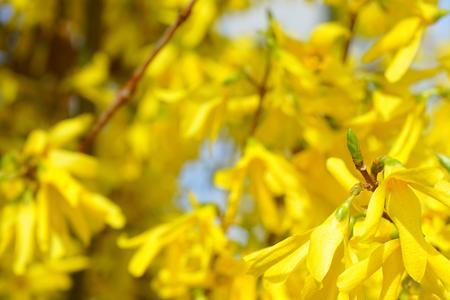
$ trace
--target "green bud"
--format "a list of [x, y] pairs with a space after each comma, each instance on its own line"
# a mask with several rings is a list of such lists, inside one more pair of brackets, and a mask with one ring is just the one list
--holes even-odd
[[360, 149], [359, 142], [356, 135], [350, 127], [347, 132], [347, 147], [352, 157], [353, 161], [356, 166], [361, 166], [363, 163], [363, 158]]
[[399, 233], [397, 229], [395, 229], [390, 235], [391, 239], [395, 239], [399, 238]]
[[450, 157], [440, 153], [436, 153], [436, 156], [440, 164], [450, 173]]
[[335, 215], [335, 216], [338, 221], [341, 221], [347, 216], [348, 212], [348, 207], [344, 205], [342, 205], [336, 210]]
[[384, 163], [385, 161], [383, 156], [374, 160], [371, 167], [371, 173], [376, 179], [377, 174], [384, 170]]
[[363, 185], [362, 187], [361, 183], [358, 183], [353, 186], [352, 187], [350, 191], [350, 192], [352, 196], [356, 196], [360, 194], [363, 189]]

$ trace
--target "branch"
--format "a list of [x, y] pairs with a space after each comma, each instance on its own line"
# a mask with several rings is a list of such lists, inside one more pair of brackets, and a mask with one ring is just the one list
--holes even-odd
[[361, 174], [365, 180], [367, 184], [368, 185], [364, 185], [365, 188], [373, 192], [378, 186], [378, 182], [368, 173], [366, 165], [364, 163], [361, 165], [355, 165], [357, 169]]
[[118, 92], [115, 99], [107, 109], [98, 117], [93, 126], [81, 145], [80, 150], [84, 152], [88, 150], [102, 129], [110, 120], [121, 107], [128, 103], [134, 94], [138, 85], [142, 78], [147, 68], [152, 62], [163, 48], [168, 44], [179, 27], [188, 19], [197, 0], [192, 0], [179, 14], [175, 22], [169, 27], [165, 31], [158, 41], [156, 42], [155, 46], [143, 64], [137, 68], [135, 70], [132, 76]]
[[357, 19], [357, 13], [355, 12], [351, 12], [349, 18], [350, 18], [348, 27], [349, 31], [349, 35], [345, 42], [342, 57], [342, 61], [345, 63], [347, 61], [349, 53], [352, 37], [354, 33], [356, 21]]
[[268, 86], [267, 85], [269, 77], [271, 70], [272, 61], [271, 60], [271, 53], [270, 48], [267, 53], [267, 59], [265, 68], [263, 76], [261, 83], [257, 84], [256, 85], [259, 98], [258, 106], [256, 111], [253, 117], [251, 128], [249, 135], [249, 137], [253, 136], [255, 132], [259, 122], [259, 120], [261, 116], [263, 107], [263, 103], [268, 90]]

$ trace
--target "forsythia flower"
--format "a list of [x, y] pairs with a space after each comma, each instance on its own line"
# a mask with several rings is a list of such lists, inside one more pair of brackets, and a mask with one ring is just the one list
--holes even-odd
[[19, 275], [3, 272], [2, 276], [0, 276], [0, 295], [5, 298], [9, 295], [14, 295], [14, 299], [27, 300], [35, 299], [37, 297], [48, 297], [58, 292], [70, 289], [72, 285], [72, 281], [69, 275], [70, 273], [79, 271], [85, 269], [88, 265], [88, 260], [84, 257], [73, 257], [44, 263], [33, 263], [24, 274]]
[[386, 78], [391, 82], [396, 82], [406, 73], [418, 50], [426, 27], [435, 22], [441, 15], [441, 11], [435, 6], [424, 1], [415, 1], [417, 6], [417, 15], [407, 17], [401, 20], [387, 33], [365, 54], [363, 58], [366, 62], [371, 61], [382, 55], [393, 52], [394, 54], [385, 72]]
[[[261, 220], [267, 229], [273, 232], [283, 232], [290, 222], [295, 222], [298, 217], [295, 214], [295, 207], [303, 206], [306, 208], [308, 204], [309, 198], [306, 192], [299, 183], [299, 179], [294, 168], [285, 160], [277, 155], [265, 149], [256, 141], [252, 141], [247, 145], [244, 156], [236, 164], [232, 169], [222, 171], [216, 174], [215, 181], [217, 185], [230, 191], [228, 199], [228, 204], [224, 219], [225, 227], [234, 222], [234, 221], [245, 186], [245, 180], [247, 176], [251, 179], [251, 192], [257, 204]], [[285, 200], [281, 203], [277, 203], [276, 196], [284, 196]]]
[[[96, 161], [92, 158], [84, 154], [65, 150], [59, 148], [80, 134], [88, 121], [85, 116], [59, 123], [48, 132], [37, 130], [31, 133], [25, 144], [22, 153], [10, 156], [10, 161], [4, 161], [6, 171], [12, 172], [1, 184], [4, 199], [2, 202], [0, 232], [0, 255], [9, 249], [10, 245], [15, 244], [15, 257], [13, 263], [13, 269], [18, 274], [24, 273], [28, 265], [37, 257], [52, 258], [58, 258], [74, 253], [77, 246], [73, 237], [81, 241], [83, 246], [88, 246], [92, 235], [106, 224], [118, 229], [124, 225], [124, 218], [119, 208], [106, 198], [85, 188], [74, 176], [83, 177], [91, 177], [95, 175]], [[19, 169], [14, 170], [16, 163]]]
[[119, 246], [123, 248], [139, 248], [132, 258], [129, 264], [129, 272], [134, 276], [141, 277], [159, 253], [164, 252], [166, 264], [159, 271], [153, 282], [154, 285], [162, 296], [167, 297], [179, 296], [187, 293], [192, 286], [200, 286], [206, 288], [213, 284], [214, 278], [209, 268], [211, 263], [214, 263], [215, 256], [225, 247], [227, 240], [220, 227], [216, 222], [216, 212], [213, 206], [197, 207], [193, 212], [178, 218], [168, 223], [160, 225], [132, 238], [121, 237], [118, 242]]
[[264, 279], [272, 283], [283, 283], [295, 272], [302, 270], [305, 272], [301, 299], [312, 299], [309, 297], [333, 297], [330, 295], [337, 295], [337, 289], [334, 283], [338, 274], [342, 271], [343, 266], [341, 262], [344, 256], [345, 242], [348, 238], [349, 228], [349, 222], [348, 207], [345, 207], [343, 212], [338, 210], [327, 218], [323, 223], [315, 228], [310, 232], [303, 234], [292, 236], [271, 247], [257, 251], [244, 257], [249, 267], [250, 274], [259, 275], [264, 274]]
[[[449, 185], [444, 181], [442, 172], [434, 167], [423, 167], [407, 169], [397, 160], [387, 157], [383, 161], [384, 171], [381, 180], [373, 193], [365, 214], [361, 217], [350, 216], [353, 198], [360, 193], [355, 190], [358, 185], [352, 188], [352, 195], [323, 223], [311, 231], [301, 235], [294, 235], [273, 246], [248, 255], [244, 259], [249, 267], [249, 272], [255, 275], [263, 275], [268, 282], [284, 282], [295, 273], [307, 271], [301, 298], [316, 297], [318, 293], [327, 297], [352, 298], [361, 293], [360, 285], [379, 269], [383, 269], [383, 281], [380, 293], [380, 299], [397, 299], [400, 292], [400, 284], [405, 272], [416, 282], [421, 284], [421, 295], [436, 295], [443, 298], [447, 297], [450, 284], [450, 261], [426, 241], [421, 226], [421, 198], [430, 197], [443, 203], [448, 206], [450, 199]], [[392, 225], [398, 233], [399, 239], [380, 240], [380, 231], [387, 230], [381, 226], [385, 210]], [[345, 169], [337, 159], [330, 159], [328, 163], [330, 170]], [[366, 247], [373, 249], [367, 257], [359, 260], [356, 254]], [[355, 181], [350, 174], [343, 174], [342, 183], [346, 185]]]
[[[163, 0], [54, 1], [0, 0], [0, 298], [17, 300], [76, 299], [271, 300], [450, 300], [450, 49], [444, 35], [449, 31], [444, 0], [363, 0], [277, 1], [275, 6], [248, 0]], [[285, 30], [298, 9], [302, 26]], [[265, 29], [247, 35], [264, 23]], [[260, 20], [267, 5], [267, 20]]]
[[389, 164], [385, 167], [384, 178], [380, 185], [372, 196], [367, 209], [367, 214], [359, 232], [354, 234], [364, 239], [374, 234], [376, 230], [385, 208], [388, 214], [398, 229], [403, 259], [406, 271], [416, 282], [421, 282], [425, 272], [429, 260], [430, 246], [425, 240], [421, 228], [421, 205], [419, 199], [421, 193], [441, 201], [447, 205], [450, 205], [450, 191], [447, 186], [438, 185], [441, 179], [443, 174], [438, 170], [434, 168], [426, 168], [406, 169], [398, 165], [391, 166]]

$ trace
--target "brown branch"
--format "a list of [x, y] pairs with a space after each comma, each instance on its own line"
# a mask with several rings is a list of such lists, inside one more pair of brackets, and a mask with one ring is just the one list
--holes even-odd
[[365, 188], [373, 192], [378, 187], [378, 183], [376, 179], [375, 179], [368, 173], [367, 168], [364, 162], [361, 164], [355, 164], [356, 169], [359, 171], [365, 180], [367, 184], [363, 184], [364, 188]]
[[256, 85], [259, 98], [258, 105], [257, 109], [253, 117], [252, 123], [249, 135], [249, 137], [253, 136], [255, 132], [259, 122], [262, 113], [264, 100], [268, 90], [268, 86], [267, 85], [269, 77], [271, 70], [272, 61], [271, 60], [271, 53], [270, 48], [267, 53], [267, 59], [263, 77], [260, 83]]
[[89, 133], [87, 135], [80, 147], [80, 150], [84, 152], [88, 150], [100, 132], [103, 128], [120, 108], [129, 102], [133, 95], [147, 68], [152, 62], [158, 54], [171, 39], [180, 26], [188, 19], [197, 0], [193, 0], [179, 13], [175, 22], [167, 28], [156, 44], [144, 63], [135, 70], [132, 76], [118, 92], [115, 99], [107, 109], [98, 117]]
[[349, 23], [348, 27], [349, 31], [349, 35], [347, 39], [345, 40], [344, 49], [343, 47], [342, 61], [345, 63], [347, 61], [351, 44], [353, 33], [354, 35], [355, 26], [357, 18], [357, 14], [355, 12], [351, 12], [349, 18]]

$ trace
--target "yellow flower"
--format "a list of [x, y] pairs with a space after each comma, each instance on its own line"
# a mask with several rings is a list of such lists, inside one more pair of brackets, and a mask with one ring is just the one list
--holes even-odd
[[219, 253], [224, 250], [227, 240], [217, 222], [216, 209], [212, 206], [204, 206], [197, 208], [192, 212], [167, 223], [160, 225], [132, 238], [120, 237], [118, 241], [119, 246], [123, 248], [134, 248], [138, 247], [129, 264], [129, 272], [134, 276], [138, 277], [142, 276], [152, 263], [158, 254], [163, 253], [162, 265], [152, 283], [158, 293], [163, 297], [173, 297], [182, 295], [189, 291], [191, 287], [208, 287], [215, 281], [210, 267]]
[[224, 226], [226, 227], [233, 223], [239, 207], [240, 200], [244, 191], [245, 178], [249, 176], [251, 184], [250, 186], [252, 194], [258, 207], [260, 217], [265, 227], [272, 232], [283, 232], [292, 220], [290, 218], [296, 212], [292, 211], [290, 216], [289, 209], [283, 209], [276, 201], [275, 197], [281, 195], [285, 196], [285, 201], [283, 205], [288, 207], [304, 206], [305, 210], [308, 204], [309, 198], [306, 192], [300, 184], [298, 176], [292, 165], [282, 157], [267, 150], [261, 145], [254, 140], [247, 145], [244, 156], [239, 160], [233, 168], [216, 173], [215, 178], [215, 184], [230, 191], [227, 208], [224, 218]]
[[120, 209], [108, 199], [85, 188], [74, 176], [80, 177], [91, 178], [96, 175], [97, 164], [96, 160], [84, 154], [60, 149], [60, 147], [73, 141], [83, 130], [90, 121], [83, 116], [61, 122], [47, 132], [40, 130], [33, 131], [25, 143], [22, 153], [15, 155], [11, 163], [12, 172], [9, 180], [3, 181], [0, 186], [7, 201], [2, 209], [0, 244], [0, 254], [5, 253], [10, 245], [15, 244], [15, 258], [13, 264], [14, 271], [18, 274], [25, 273], [27, 265], [37, 258], [58, 258], [74, 253], [79, 246], [76, 240], [80, 240], [83, 246], [88, 246], [92, 236], [106, 224], [116, 228], [122, 227], [125, 221]]
[[394, 239], [383, 244], [374, 249], [369, 255], [368, 257], [349, 267], [338, 277], [337, 285], [341, 292], [345, 293], [349, 293], [360, 286], [367, 279], [379, 269], [383, 268], [383, 280], [381, 293], [378, 299], [397, 299], [404, 270], [398, 239]]
[[[380, 294], [378, 299], [387, 299], [394, 300], [398, 298], [400, 292], [401, 282], [404, 276], [405, 268], [406, 264], [402, 255], [401, 243], [397, 238], [380, 245], [376, 248], [365, 258], [347, 268], [338, 278], [337, 285], [341, 292], [349, 294], [353, 293], [356, 289], [362, 286], [363, 282], [373, 275], [375, 272], [381, 268], [383, 277]], [[425, 257], [428, 263], [421, 283], [421, 290], [422, 294], [434, 295], [441, 299], [446, 299], [449, 294], [448, 288], [450, 276], [450, 261], [436, 250], [427, 244], [426, 249]]]
[[344, 242], [348, 237], [348, 226], [349, 216], [348, 211], [344, 212], [339, 215], [338, 210], [327, 218], [322, 224], [312, 230], [301, 235], [294, 235], [270, 247], [252, 253], [244, 257], [244, 259], [248, 266], [248, 272], [256, 276], [263, 275], [264, 279], [271, 283], [283, 283], [295, 272], [301, 272], [307, 270], [304, 285], [305, 283], [304, 296], [300, 299], [307, 299], [314, 294], [320, 299], [320, 295], [332, 295], [337, 292], [335, 284], [335, 279], [340, 272], [343, 265], [341, 261], [343, 257]]
[[0, 296], [10, 299], [34, 299], [37, 297], [50, 297], [58, 292], [70, 289], [72, 284], [70, 273], [79, 271], [85, 269], [89, 263], [86, 257], [75, 256], [69, 258], [41, 263], [33, 263], [24, 274], [19, 275], [9, 273], [4, 270], [0, 276]]
[[373, 194], [370, 200], [366, 215], [360, 230], [354, 235], [362, 239], [366, 239], [372, 236], [376, 233], [379, 222], [385, 210], [398, 229], [400, 238], [401, 248], [406, 270], [411, 277], [420, 283], [424, 275], [427, 263], [427, 248], [428, 244], [425, 240], [421, 228], [421, 205], [417, 193], [423, 193], [444, 203], [450, 206], [450, 191], [441, 189], [436, 187], [443, 175], [438, 169], [425, 167], [412, 169], [407, 169], [399, 165], [389, 166], [388, 164], [385, 169], [383, 180]]
[[385, 72], [386, 79], [391, 82], [396, 82], [405, 74], [412, 62], [419, 48], [422, 37], [427, 26], [435, 22], [442, 14], [436, 6], [418, 0], [417, 10], [417, 14], [412, 16], [407, 17], [401, 20], [372, 47], [368, 51], [362, 59], [367, 62], [373, 60], [378, 57], [393, 52], [393, 56], [388, 65]]

